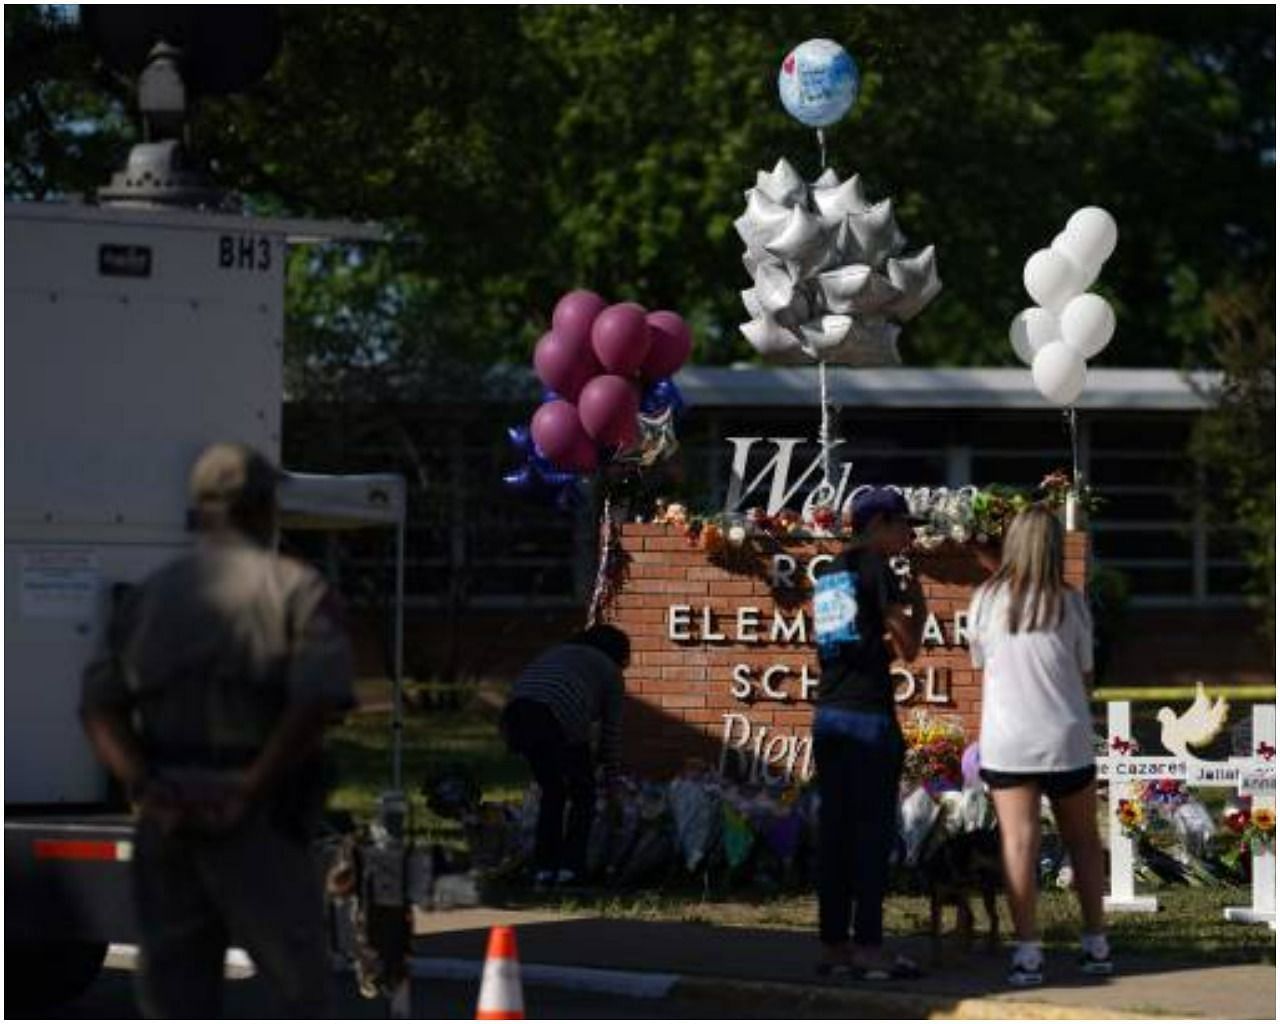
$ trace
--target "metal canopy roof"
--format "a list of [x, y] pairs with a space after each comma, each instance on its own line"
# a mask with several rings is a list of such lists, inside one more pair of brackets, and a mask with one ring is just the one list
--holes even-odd
[[[891, 368], [859, 369], [828, 367], [828, 387], [832, 403], [849, 408], [866, 407], [914, 409], [1015, 409], [1042, 410], [1054, 408], [1036, 391], [1029, 370], [1022, 368]], [[1166, 369], [1095, 368], [1089, 369], [1088, 383], [1076, 407], [1085, 410], [1192, 412], [1211, 408], [1221, 381], [1220, 373]], [[704, 408], [725, 407], [812, 407], [818, 399], [818, 369], [745, 366], [741, 367], [685, 367], [675, 378], [691, 406]]]

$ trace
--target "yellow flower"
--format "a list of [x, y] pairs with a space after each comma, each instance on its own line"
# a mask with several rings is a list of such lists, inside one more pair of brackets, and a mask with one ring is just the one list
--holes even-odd
[[1122, 825], [1129, 827], [1136, 827], [1144, 821], [1145, 814], [1141, 804], [1135, 801], [1121, 800], [1117, 809], [1117, 816]]
[[1275, 810], [1268, 808], [1257, 808], [1252, 813], [1252, 821], [1253, 825], [1262, 831], [1267, 833], [1271, 833], [1275, 832], [1276, 818]]

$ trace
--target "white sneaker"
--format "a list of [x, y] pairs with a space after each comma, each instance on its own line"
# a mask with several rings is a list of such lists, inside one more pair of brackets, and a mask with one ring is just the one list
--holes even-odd
[[1083, 973], [1096, 976], [1110, 976], [1113, 972], [1113, 965], [1109, 945], [1105, 941], [1101, 943], [1084, 945], [1079, 959], [1079, 964]]
[[1034, 987], [1043, 983], [1043, 957], [1033, 959], [1015, 954], [1012, 960], [1011, 968], [1007, 977], [1009, 984], [1015, 987]]

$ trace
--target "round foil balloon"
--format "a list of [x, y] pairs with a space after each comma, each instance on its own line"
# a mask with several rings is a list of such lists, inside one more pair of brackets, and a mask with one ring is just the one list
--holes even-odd
[[853, 58], [839, 44], [827, 39], [815, 39], [802, 43], [786, 55], [779, 72], [778, 85], [781, 101], [789, 114], [808, 127], [819, 128], [830, 126], [840, 120], [855, 102], [859, 87], [859, 74]]

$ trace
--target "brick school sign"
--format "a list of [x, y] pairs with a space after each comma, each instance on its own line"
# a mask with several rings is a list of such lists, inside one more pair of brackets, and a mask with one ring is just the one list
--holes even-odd
[[[629, 767], [659, 777], [678, 772], [690, 756], [713, 761], [729, 774], [761, 780], [807, 777], [812, 770], [809, 730], [819, 670], [812, 638], [811, 574], [816, 562], [837, 552], [838, 542], [827, 540], [784, 542], [735, 564], [715, 564], [673, 527], [651, 524], [624, 524], [620, 543], [627, 557], [627, 576], [608, 618], [631, 636], [633, 655], [626, 677], [628, 704], [624, 726], [624, 757]], [[919, 708], [955, 717], [976, 740], [980, 716], [980, 676], [970, 665], [965, 615], [972, 593], [994, 568], [994, 554], [970, 545], [947, 545], [937, 551], [911, 555], [911, 570], [922, 582], [928, 610], [922, 653], [915, 662], [893, 667], [900, 716]], [[1067, 580], [1078, 588], [1085, 584], [1087, 535], [1073, 532], [1067, 536]]]

